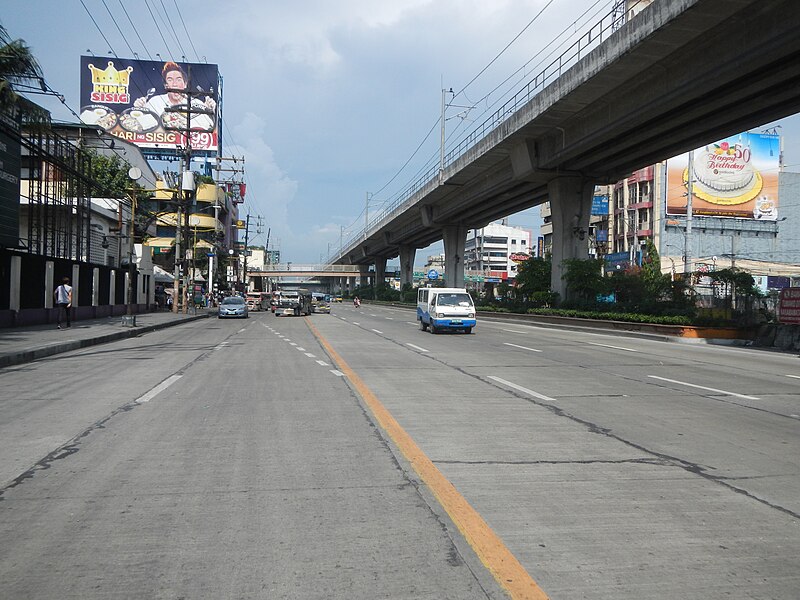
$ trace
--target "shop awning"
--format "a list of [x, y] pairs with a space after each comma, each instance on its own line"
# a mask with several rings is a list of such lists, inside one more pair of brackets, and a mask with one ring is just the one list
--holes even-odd
[[170, 237], [152, 237], [145, 240], [145, 245], [153, 247], [172, 247], [175, 243], [175, 239]]

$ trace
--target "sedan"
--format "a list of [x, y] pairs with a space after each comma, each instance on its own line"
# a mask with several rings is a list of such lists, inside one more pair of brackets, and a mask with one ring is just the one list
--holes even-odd
[[229, 296], [223, 300], [219, 307], [218, 318], [248, 318], [248, 310], [244, 298], [237, 296]]

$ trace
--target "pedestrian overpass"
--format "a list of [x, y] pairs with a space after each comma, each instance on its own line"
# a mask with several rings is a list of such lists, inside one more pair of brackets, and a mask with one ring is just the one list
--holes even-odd
[[[249, 281], [260, 279], [262, 283], [260, 289], [267, 290], [281, 283], [290, 283], [294, 284], [310, 280], [320, 280], [328, 283], [331, 289], [343, 289], [355, 287], [356, 279], [365, 277], [369, 274], [368, 269], [370, 265], [328, 264], [299, 264], [288, 262], [287, 263], [268, 265], [258, 269], [248, 269], [247, 276]], [[273, 285], [263, 285], [268, 282]]]

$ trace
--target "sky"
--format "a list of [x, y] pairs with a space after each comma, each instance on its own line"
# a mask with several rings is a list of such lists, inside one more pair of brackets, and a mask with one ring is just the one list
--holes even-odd
[[[239, 216], [262, 217], [263, 230], [250, 236], [250, 244], [265, 245], [268, 231], [270, 248], [280, 250], [283, 262], [317, 263], [365, 226], [365, 208], [372, 219], [438, 160], [442, 90], [447, 88], [446, 133], [449, 144], [486, 118], [491, 108], [522, 87], [522, 81], [553, 51], [611, 11], [613, 0], [293, 0], [237, 0], [229, 2], [198, 0], [4, 0], [0, 20], [12, 39], [23, 38], [39, 61], [49, 86], [63, 95], [66, 106], [79, 113], [80, 56], [85, 55], [149, 59], [157, 54], [180, 61], [216, 63], [224, 79], [224, 156], [245, 157], [247, 197]], [[800, 170], [800, 119], [791, 117], [763, 127], [779, 126], [785, 140], [785, 162], [789, 170]], [[509, 224], [532, 229], [535, 237], [541, 220], [537, 207], [509, 217]], [[52, 111], [54, 120], [77, 121], [55, 97], [29, 96]], [[416, 264], [424, 264], [426, 255], [442, 252], [440, 243], [417, 252]], [[169, 168], [166, 164], [153, 164], [156, 171]]]

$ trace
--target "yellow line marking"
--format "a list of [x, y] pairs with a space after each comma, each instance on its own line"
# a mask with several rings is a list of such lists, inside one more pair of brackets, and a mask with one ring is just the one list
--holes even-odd
[[549, 600], [547, 596], [498, 536], [425, 454], [385, 407], [314, 326], [310, 320], [306, 319], [309, 328], [325, 349], [338, 368], [349, 380], [370, 410], [379, 424], [390, 437], [420, 477], [424, 481], [486, 567], [511, 598], [521, 600]]

